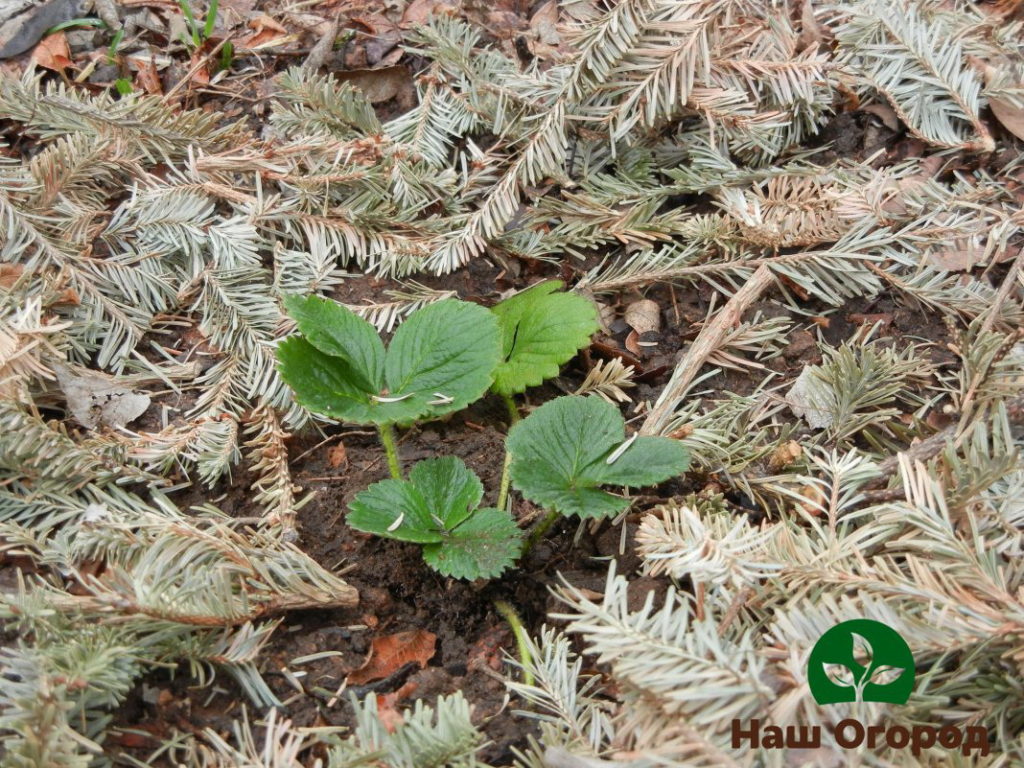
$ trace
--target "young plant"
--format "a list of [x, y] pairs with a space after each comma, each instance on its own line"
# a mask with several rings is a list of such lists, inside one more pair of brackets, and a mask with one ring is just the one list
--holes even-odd
[[521, 550], [521, 531], [508, 511], [492, 508], [476, 508], [483, 496], [483, 487], [477, 476], [457, 457], [444, 457], [422, 460], [411, 469], [408, 480], [390, 479], [376, 483], [357, 495], [351, 504], [347, 522], [352, 528], [384, 537], [422, 544], [424, 561], [443, 575], [469, 579], [497, 577], [514, 562]]
[[284, 305], [302, 333], [284, 340], [278, 347], [279, 370], [300, 404], [327, 417], [358, 424], [377, 425], [394, 479], [402, 477], [392, 427], [435, 418], [460, 410], [482, 396], [490, 386], [499, 355], [499, 329], [493, 312], [477, 305], [456, 300], [446, 300], [427, 305], [412, 313], [399, 327], [386, 350], [374, 326], [338, 303], [314, 296], [308, 297], [288, 296]]
[[[598, 317], [594, 304], [581, 295], [559, 291], [564, 285], [561, 281], [552, 280], [539, 283], [497, 304], [492, 310], [498, 320], [501, 333], [501, 360], [495, 373], [492, 391], [500, 395], [506, 404], [511, 425], [519, 421], [519, 413], [512, 396], [558, 375], [560, 366], [567, 362], [582, 348], [588, 345], [591, 337], [599, 328]], [[509, 461], [507, 456], [497, 505], [504, 509], [509, 487]]]
[[185, 20], [192, 46], [197, 48], [212, 35], [216, 22], [218, 11], [219, 0], [210, 0], [205, 20], [201, 27], [192, 9], [190, 0], [177, 0]]
[[677, 441], [666, 437], [633, 436], [625, 440], [625, 424], [618, 408], [597, 397], [566, 396], [547, 402], [511, 429], [506, 446], [511, 456], [511, 478], [513, 486], [528, 499], [551, 510], [551, 522], [557, 514], [587, 518], [611, 517], [627, 508], [630, 500], [601, 490], [602, 485], [643, 486], [658, 483], [682, 473], [689, 464], [688, 450]]

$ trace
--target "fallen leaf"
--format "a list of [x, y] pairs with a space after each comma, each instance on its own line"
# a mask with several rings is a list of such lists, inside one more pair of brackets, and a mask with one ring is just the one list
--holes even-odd
[[439, 0], [413, 0], [406, 8], [403, 14], [399, 25], [404, 28], [407, 28], [427, 23], [430, 19], [436, 13], [439, 6], [444, 7], [445, 4]]
[[335, 73], [336, 78], [342, 82], [346, 82], [360, 89], [371, 103], [375, 104], [385, 102], [395, 97], [404, 86], [413, 84], [411, 74], [405, 66], [392, 66], [380, 69], [367, 69], [339, 72]]
[[152, 95], [161, 95], [163, 92], [163, 87], [155, 62], [150, 58], [139, 61], [137, 73], [135, 79], [135, 84], [146, 93]]
[[900, 121], [894, 109], [887, 104], [881, 103], [875, 103], [863, 107], [861, 111], [874, 115], [879, 118], [888, 129], [894, 132], [899, 131], [900, 127]]
[[803, 452], [800, 444], [794, 440], [790, 440], [778, 446], [769, 458], [769, 469], [773, 471], [777, 471], [789, 466], [801, 456]]
[[0, 288], [8, 289], [12, 288], [23, 272], [24, 268], [22, 264], [0, 263]]
[[377, 65], [402, 39], [402, 34], [394, 23], [386, 17], [377, 13], [361, 17], [354, 17], [350, 20], [368, 29], [368, 34], [363, 45], [366, 53], [367, 62], [371, 65]]
[[248, 22], [248, 26], [255, 31], [240, 38], [234, 44], [236, 51], [243, 50], [252, 50], [282, 43], [290, 39], [287, 29], [277, 21], [265, 14], [261, 14]]
[[800, 487], [797, 492], [799, 496], [806, 500], [804, 503], [797, 503], [797, 508], [803, 510], [812, 517], [817, 517], [821, 515], [822, 511], [822, 507], [826, 502], [825, 491], [820, 485], [814, 484], [807, 484]]
[[189, 63], [188, 70], [191, 74], [190, 81], [198, 86], [203, 86], [209, 84], [210, 78], [204, 47], [194, 50]]
[[327, 460], [330, 467], [336, 468], [348, 465], [347, 451], [344, 443], [340, 442], [328, 450]]
[[642, 355], [642, 350], [639, 344], [639, 335], [636, 330], [631, 330], [623, 342], [625, 347], [629, 352], [638, 357]]
[[661, 313], [659, 305], [651, 299], [644, 299], [631, 303], [626, 309], [624, 315], [625, 322], [639, 334], [660, 330], [661, 324]]
[[955, 272], [969, 271], [983, 259], [985, 254], [985, 249], [980, 246], [975, 245], [964, 247], [954, 247], [929, 251], [925, 258], [928, 264], [941, 270]]
[[76, 0], [5, 0], [0, 6], [0, 60], [20, 55], [33, 47], [48, 29], [73, 17], [76, 10]]
[[812, 47], [816, 48], [824, 39], [821, 26], [819, 25], [815, 16], [812, 0], [804, 0], [801, 9], [801, 31], [798, 41], [798, 47], [802, 50]]
[[469, 651], [467, 663], [467, 669], [471, 671], [486, 669], [500, 671], [504, 662], [503, 647], [509, 639], [508, 629], [502, 625], [491, 628], [478, 640], [472, 646]]
[[851, 323], [859, 325], [880, 325], [880, 330], [885, 331], [892, 323], [894, 318], [891, 313], [852, 313], [847, 315], [847, 320]]
[[87, 428], [96, 429], [101, 426], [122, 427], [142, 415], [150, 405], [150, 397], [143, 393], [136, 393], [118, 383], [116, 378], [100, 372], [83, 369], [74, 370], [68, 366], [58, 363], [53, 366], [60, 386], [66, 396], [68, 408], [79, 423]]
[[550, 57], [556, 50], [562, 39], [557, 29], [558, 17], [558, 3], [554, 0], [546, 0], [548, 1], [539, 7], [530, 20], [530, 29], [534, 36], [529, 47], [532, 53], [542, 59]]
[[814, 374], [812, 366], [805, 366], [799, 377], [795, 381], [786, 395], [786, 399], [793, 413], [799, 417], [803, 418], [812, 429], [822, 429], [830, 427], [835, 421], [833, 416], [824, 386]]
[[410, 662], [414, 662], [423, 669], [436, 652], [436, 635], [424, 630], [412, 630], [373, 639], [369, 656], [363, 666], [349, 674], [348, 679], [350, 684], [358, 685], [385, 678]]
[[994, 115], [1008, 131], [1018, 138], [1024, 140], [1024, 110], [1005, 99], [997, 97], [989, 97], [989, 105]]
[[1021, 87], [1021, 83], [1013, 83], [1008, 75], [1011, 70], [1007, 67], [1000, 68], [971, 55], [967, 60], [976, 70], [981, 72], [986, 85], [993, 90], [987, 94], [989, 106], [997, 119], [1008, 131], [1018, 138], [1024, 140], [1024, 110], [1009, 99], [998, 95], [1000, 88], [1012, 87], [1017, 90]]
[[32, 51], [31, 60], [39, 66], [56, 71], [62, 71], [73, 64], [65, 32], [57, 32], [42, 39]]
[[378, 697], [376, 718], [386, 728], [389, 733], [394, 733], [404, 722], [404, 717], [397, 708], [397, 704], [415, 692], [418, 687], [416, 683], [410, 681], [404, 685], [397, 691]]

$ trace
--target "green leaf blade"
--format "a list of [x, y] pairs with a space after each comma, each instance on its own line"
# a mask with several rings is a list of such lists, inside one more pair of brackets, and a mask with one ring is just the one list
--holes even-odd
[[458, 457], [442, 457], [422, 461], [416, 464], [410, 472], [409, 480], [421, 495], [427, 509], [442, 520], [446, 529], [451, 530], [467, 519], [483, 497], [483, 485], [477, 476]]
[[599, 328], [596, 308], [589, 300], [577, 294], [557, 292], [564, 284], [558, 280], [539, 283], [509, 298], [492, 308], [499, 321], [502, 335], [502, 356], [496, 372], [493, 387], [494, 391], [506, 395], [520, 393], [558, 375], [559, 368], [590, 342], [591, 337]]
[[403, 480], [387, 479], [374, 484], [357, 495], [350, 504], [346, 522], [354, 529], [392, 539], [418, 543], [432, 543], [442, 541], [443, 537], [430, 515], [430, 511], [422, 495], [411, 483]]
[[425, 546], [423, 555], [426, 562], [443, 575], [464, 579], [493, 578], [498, 576], [514, 564], [520, 553], [522, 532], [507, 511], [491, 508], [478, 510], [440, 543]]
[[450, 299], [431, 304], [413, 313], [396, 331], [385, 360], [385, 379], [391, 396], [407, 398], [397, 403], [385, 403], [382, 411], [396, 414], [395, 421], [409, 421], [426, 416], [435, 417], [460, 410], [481, 397], [491, 385], [499, 354], [499, 332], [497, 322], [489, 310], [471, 303]]
[[598, 398], [575, 396], [557, 398], [539, 407], [523, 421], [513, 427], [508, 436], [508, 449], [513, 455], [513, 473], [517, 465], [536, 464], [536, 471], [545, 474], [553, 473], [569, 482], [582, 475], [585, 468], [596, 462], [623, 439], [624, 431], [623, 421], [615, 407]]
[[653, 437], [643, 436], [637, 438], [627, 449], [610, 464], [606, 462], [597, 464], [594, 468], [602, 483], [637, 487], [657, 484], [680, 474], [689, 467], [689, 452], [679, 441], [665, 437]]
[[342, 359], [348, 363], [359, 377], [365, 391], [369, 394], [379, 394], [384, 382], [383, 374], [385, 357], [384, 346], [373, 325], [340, 304], [314, 295], [306, 297], [291, 295], [284, 298], [284, 305], [290, 317], [295, 320], [299, 330], [307, 341], [324, 354]]
[[362, 377], [343, 359], [325, 354], [301, 337], [291, 337], [281, 342], [277, 348], [278, 369], [284, 381], [293, 391], [296, 401], [305, 408], [331, 418], [358, 423], [374, 423], [375, 413], [374, 405], [364, 387]]
[[577, 515], [583, 518], [607, 517], [628, 508], [628, 500], [600, 490], [599, 486], [608, 483], [638, 487], [663, 481], [684, 471], [688, 462], [688, 454], [682, 445], [668, 438], [638, 437], [616, 457], [616, 451], [622, 447], [625, 427], [623, 418], [615, 406], [597, 397], [567, 396], [551, 401], [540, 407], [510, 431], [507, 443], [512, 459], [510, 472], [513, 485], [529, 500], [566, 515]]

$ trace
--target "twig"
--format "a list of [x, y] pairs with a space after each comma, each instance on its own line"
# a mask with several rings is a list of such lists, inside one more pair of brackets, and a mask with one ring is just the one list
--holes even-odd
[[744, 311], [760, 297], [775, 280], [769, 267], [762, 263], [738, 292], [734, 294], [713, 319], [702, 328], [686, 356], [677, 366], [669, 382], [641, 427], [640, 434], [648, 435], [660, 433], [685, 395], [694, 379], [710, 355], [719, 348], [729, 331], [738, 324]]
[[197, 61], [189, 70], [184, 77], [177, 82], [164, 96], [162, 100], [164, 104], [169, 104], [172, 97], [183, 87], [191, 82], [192, 78], [202, 67], [206, 66], [221, 49], [224, 45], [230, 41], [230, 37], [226, 37], [219, 42], [211, 51]]
[[[1007, 275], [992, 301], [991, 305], [985, 315], [979, 330], [978, 337], [992, 330], [1002, 306], [1005, 302], [1024, 264], [1024, 248], [1021, 248], [1014, 260]], [[979, 371], [973, 376], [960, 408], [961, 416], [958, 426], [958, 431], [964, 431], [970, 422], [974, 400], [981, 385], [986, 377], [986, 371]]]
[[265, 602], [251, 604], [247, 612], [225, 615], [176, 613], [171, 609], [160, 610], [154, 607], [142, 606], [125, 596], [111, 594], [79, 595], [62, 594], [55, 597], [54, 604], [67, 611], [116, 613], [125, 618], [136, 615], [193, 626], [206, 627], [224, 627], [235, 626], [287, 612], [299, 610], [321, 610], [356, 607], [360, 599], [356, 588], [345, 585], [344, 589], [320, 596], [289, 594], [272, 597]]
[[310, 51], [308, 56], [302, 65], [305, 69], [316, 71], [326, 63], [328, 57], [333, 49], [334, 43], [338, 33], [339, 25], [337, 17], [328, 23], [328, 26], [319, 40]]
[[[878, 464], [879, 475], [866, 485], [865, 489], [876, 489], [885, 484], [888, 479], [899, 471], [900, 464], [899, 459], [900, 455], [905, 455], [911, 463], [924, 462], [939, 454], [947, 445], [955, 440], [958, 429], [958, 424], [952, 424], [939, 432]], [[1011, 425], [1024, 425], [1024, 395], [1005, 401], [1007, 417]], [[887, 494], [880, 494], [868, 498], [872, 501], [883, 501], [889, 498]]]
[[1009, 271], [995, 296], [982, 324], [980, 329], [982, 333], [991, 330], [994, 325], [1002, 306], [1008, 297], [1015, 281], [1024, 266], [1024, 247], [1022, 247], [1012, 263]]

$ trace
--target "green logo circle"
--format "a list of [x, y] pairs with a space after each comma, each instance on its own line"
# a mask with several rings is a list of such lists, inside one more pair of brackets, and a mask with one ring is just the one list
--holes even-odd
[[808, 661], [807, 676], [812, 695], [819, 705], [844, 702], [883, 702], [905, 705], [913, 688], [915, 677], [914, 661], [910, 648], [901, 635], [885, 624], [867, 619], [858, 619], [840, 623], [823, 634], [813, 648]]

